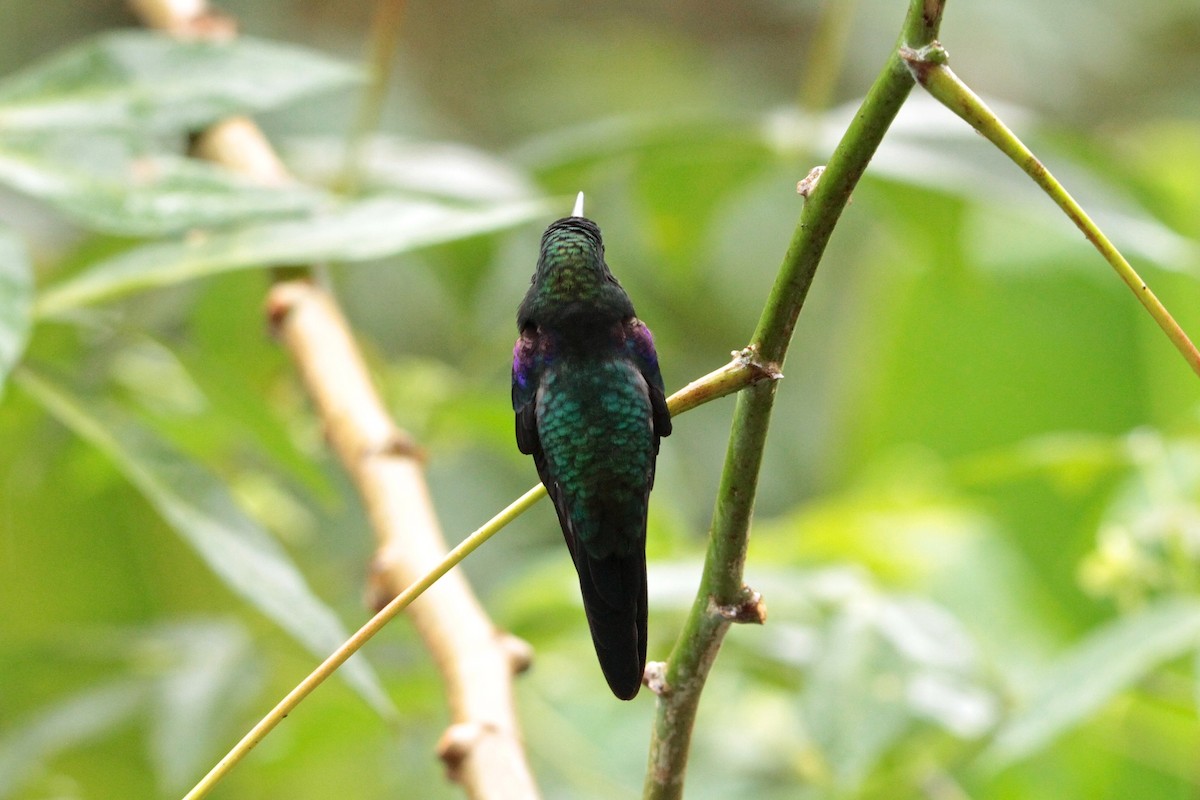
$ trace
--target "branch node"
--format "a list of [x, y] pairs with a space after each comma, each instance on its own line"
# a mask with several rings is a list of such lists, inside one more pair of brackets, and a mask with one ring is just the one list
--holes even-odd
[[169, 32], [183, 40], [191, 40], [209, 42], [227, 42], [233, 40], [238, 34], [238, 22], [233, 16], [217, 11], [210, 11], [191, 19]]
[[468, 721], [450, 725], [443, 734], [437, 745], [437, 755], [446, 767], [448, 779], [456, 783], [461, 783], [462, 772], [464, 763], [478, 743], [486, 736], [498, 732], [499, 728], [496, 724], [474, 721]]
[[719, 604], [712, 600], [712, 609], [719, 616], [728, 622], [742, 624], [765, 624], [767, 616], [767, 610], [765, 601], [759, 593], [743, 585], [738, 601], [732, 604], [725, 605]]
[[232, 40], [237, 34], [237, 23], [235, 18], [225, 13], [208, 8], [206, 3], [199, 0], [171, 0], [167, 2], [147, 0], [130, 0], [130, 4], [149, 26], [163, 31], [181, 40], [222, 42]]
[[642, 680], [647, 688], [657, 696], [661, 697], [670, 693], [671, 689], [666, 677], [667, 663], [662, 661], [647, 662]]
[[900, 47], [899, 54], [915, 80], [923, 86], [927, 83], [929, 74], [934, 70], [947, 65], [949, 61], [948, 51], [936, 40], [926, 46], [914, 49], [906, 45]]
[[741, 365], [750, 369], [754, 374], [753, 384], [765, 380], [778, 381], [784, 377], [779, 364], [775, 362], [765, 362], [760, 359], [757, 345], [751, 344], [739, 351], [732, 351], [731, 356]]
[[369, 455], [412, 459], [422, 464], [426, 462], [426, 451], [416, 443], [415, 439], [402, 430], [395, 431], [376, 447]]
[[378, 550], [368, 566], [363, 604], [374, 613], [378, 613], [392, 601], [398, 593], [392, 588], [389, 578], [390, 572], [389, 566], [383, 560]]
[[288, 317], [302, 297], [304, 288], [290, 281], [274, 284], [268, 293], [265, 305], [265, 314], [272, 337], [279, 338], [284, 324]]
[[817, 187], [821, 176], [825, 170], [825, 166], [821, 165], [812, 168], [806, 176], [797, 185], [797, 193], [807, 199]]
[[520, 674], [528, 670], [532, 665], [534, 657], [534, 649], [527, 641], [509, 632], [498, 632], [497, 637], [500, 648], [507, 657], [513, 674]]

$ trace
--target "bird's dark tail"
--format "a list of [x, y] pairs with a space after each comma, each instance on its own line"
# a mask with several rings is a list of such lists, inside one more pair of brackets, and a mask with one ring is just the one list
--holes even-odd
[[645, 555], [641, 547], [627, 556], [614, 555], [598, 559], [590, 557], [583, 546], [572, 548], [581, 589], [583, 603], [592, 638], [601, 668], [611, 690], [620, 699], [629, 700], [635, 697], [641, 687], [647, 652], [647, 584]]

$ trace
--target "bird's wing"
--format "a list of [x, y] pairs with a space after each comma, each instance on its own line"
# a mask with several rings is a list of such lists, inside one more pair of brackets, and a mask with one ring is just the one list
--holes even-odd
[[523, 332], [514, 345], [512, 369], [512, 402], [515, 415], [515, 429], [518, 448], [522, 453], [534, 456], [535, 460], [540, 463], [543, 457], [541, 446], [537, 431], [536, 412], [536, 399], [542, 365], [537, 345], [536, 333]]
[[666, 401], [665, 390], [651, 331], [638, 319], [632, 318], [626, 327], [626, 348], [647, 383], [653, 418], [654, 432], [656, 437], [655, 449], [657, 453], [657, 438], [670, 435], [672, 428], [671, 416]]

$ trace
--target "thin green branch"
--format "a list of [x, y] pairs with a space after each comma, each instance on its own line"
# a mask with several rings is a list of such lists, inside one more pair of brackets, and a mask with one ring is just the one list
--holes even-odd
[[729, 363], [688, 384], [668, 398], [667, 402], [672, 416], [677, 416], [701, 405], [739, 391], [747, 387], [763, 381], [775, 381], [783, 377], [776, 368], [759, 360], [753, 347], [731, 353], [732, 359]]
[[354, 195], [361, 187], [363, 154], [370, 138], [379, 128], [399, 40], [399, 36], [406, 8], [406, 0], [377, 0], [372, 22], [368, 60], [370, 79], [360, 103], [349, 138], [345, 161], [337, 185], [344, 194]]
[[[657, 800], [681, 797], [693, 723], [705, 680], [731, 622], [762, 622], [766, 614], [760, 598], [743, 584], [743, 570], [760, 465], [775, 394], [775, 381], [756, 385], [739, 395], [711, 529], [704, 571], [695, 601], [661, 677], [655, 683], [659, 698], [643, 796]], [[852, 192], [915, 82], [899, 52], [902, 48], [923, 47], [935, 40], [945, 0], [913, 0], [896, 48], [860, 108], [806, 202], [750, 346], [760, 362], [777, 372], [783, 364], [797, 319], [828, 240]]]
[[826, 109], [834, 93], [836, 82], [841, 73], [853, 22], [858, 6], [857, 0], [826, 0], [820, 10], [815, 30], [812, 35], [809, 55], [799, 98], [801, 107], [815, 113]]
[[[216, 784], [310, 694], [387, 624], [451, 569], [546, 495], [545, 487], [540, 482], [467, 537], [427, 573], [395, 597], [290, 692], [265, 716], [190, 790], [183, 800], [198, 800], [208, 794]], [[756, 360], [752, 349], [733, 353], [734, 358], [730, 363], [689, 384], [667, 399], [673, 415], [677, 415], [703, 404], [762, 382], [772, 383], [780, 376]]]
[[546, 494], [541, 484], [527, 492], [452, 549], [438, 565], [394, 598], [323, 662], [287, 695], [236, 744], [185, 797], [184, 800], [197, 800], [207, 795], [220, 779], [240, 761], [303, 700], [319, 686], [390, 621], [458, 563]]
[[1200, 352], [1135, 270], [1074, 199], [1041, 162], [971, 89], [958, 78], [947, 65], [948, 56], [944, 48], [935, 43], [929, 46], [904, 48], [901, 54], [916, 80], [936, 99], [963, 119], [992, 143], [1030, 176], [1079, 228], [1116, 272], [1196, 373], [1200, 376]]

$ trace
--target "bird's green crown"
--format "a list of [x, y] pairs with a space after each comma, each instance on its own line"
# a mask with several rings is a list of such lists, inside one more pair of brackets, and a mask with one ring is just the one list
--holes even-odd
[[521, 320], [539, 325], [557, 325], [568, 319], [592, 318], [598, 320], [621, 319], [634, 315], [632, 303], [609, 269], [604, 258], [604, 248], [600, 230], [594, 222], [581, 216], [562, 218], [551, 224], [543, 234], [537, 268], [519, 313]]

